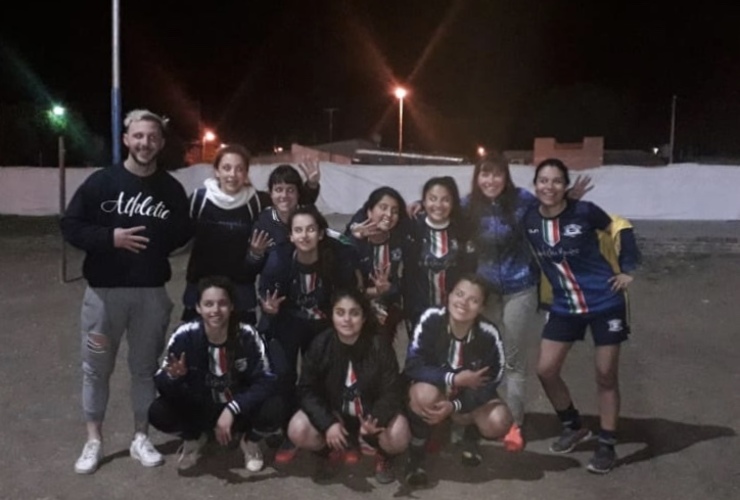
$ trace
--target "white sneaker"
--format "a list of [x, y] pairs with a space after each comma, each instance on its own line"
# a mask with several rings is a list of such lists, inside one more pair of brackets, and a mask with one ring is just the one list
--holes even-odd
[[207, 442], [207, 438], [205, 434], [201, 434], [199, 438], [195, 440], [183, 440], [183, 441], [178, 451], [178, 461], [177, 468], [180, 470], [185, 470], [195, 466], [202, 455], [202, 450]]
[[261, 471], [264, 465], [264, 460], [262, 452], [260, 448], [259, 443], [251, 441], [242, 440], [240, 445], [245, 457], [245, 468], [251, 472], [257, 472]]
[[153, 467], [161, 465], [164, 461], [162, 456], [154, 447], [147, 435], [137, 431], [130, 447], [130, 453], [131, 457], [139, 461], [144, 467]]
[[102, 444], [100, 440], [94, 439], [86, 441], [81, 454], [77, 460], [74, 467], [75, 472], [79, 474], [91, 474], [96, 471], [103, 456], [102, 449]]

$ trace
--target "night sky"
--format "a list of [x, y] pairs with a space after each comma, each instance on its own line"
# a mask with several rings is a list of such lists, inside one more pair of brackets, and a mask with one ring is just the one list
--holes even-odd
[[[577, 141], [586, 135], [605, 135], [606, 148], [646, 149], [669, 141], [672, 95], [678, 95], [676, 145], [681, 155], [740, 155], [740, 11], [706, 1], [685, 6], [658, 0], [634, 7], [632, 2], [593, 1], [287, 0], [253, 0], [238, 2], [121, 0], [121, 63], [123, 111], [143, 106], [172, 117], [173, 133], [183, 141], [197, 141], [200, 123], [214, 129], [222, 142], [241, 142], [256, 153], [295, 141], [306, 145], [329, 141], [329, 108], [337, 108], [333, 115], [333, 139], [370, 138], [377, 132], [386, 148], [396, 146], [398, 104], [391, 91], [395, 83], [407, 85], [411, 93], [405, 102], [405, 143], [409, 149], [469, 154], [480, 144], [497, 149], [530, 149], [535, 136], [553, 136], [560, 141]], [[15, 4], [16, 15], [5, 10], [0, 23], [0, 104], [28, 102], [44, 107], [57, 100], [79, 113], [89, 137], [110, 142], [111, 2], [104, 0], [49, 3], [34, 0]]]

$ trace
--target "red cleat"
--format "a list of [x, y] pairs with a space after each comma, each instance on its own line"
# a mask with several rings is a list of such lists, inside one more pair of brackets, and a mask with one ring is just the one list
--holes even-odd
[[503, 441], [504, 447], [507, 451], [512, 452], [519, 452], [523, 450], [525, 445], [524, 440], [521, 433], [521, 428], [515, 423], [513, 423], [507, 434], [504, 436]]

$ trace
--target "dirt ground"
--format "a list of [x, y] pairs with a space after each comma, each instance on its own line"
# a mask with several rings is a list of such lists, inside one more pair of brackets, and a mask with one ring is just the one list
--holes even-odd
[[[622, 414], [619, 446], [620, 466], [604, 477], [588, 474], [583, 468], [593, 449], [589, 444], [565, 457], [547, 453], [547, 445], [560, 428], [536, 380], [530, 380], [525, 434], [529, 442], [525, 451], [514, 456], [493, 443], [484, 446], [484, 465], [470, 470], [459, 465], [458, 452], [451, 446], [429, 459], [430, 475], [436, 481], [426, 490], [409, 492], [398, 484], [380, 485], [372, 478], [371, 459], [341, 473], [330, 486], [313, 484], [311, 456], [301, 454], [293, 465], [252, 475], [245, 473], [239, 449], [214, 449], [194, 474], [178, 476], [174, 454], [179, 442], [169, 436], [153, 432], [153, 441], [167, 455], [165, 466], [145, 470], [127, 455], [132, 426], [128, 395], [128, 376], [124, 348], [119, 354], [105, 429], [105, 461], [92, 476], [78, 476], [72, 469], [85, 437], [80, 408], [79, 307], [85, 284], [82, 280], [61, 284], [59, 277], [61, 244], [53, 219], [28, 221], [0, 217], [0, 317], [2, 322], [0, 360], [0, 419], [3, 423], [0, 452], [0, 499], [120, 499], [157, 498], [196, 499], [269, 498], [410, 498], [593, 499], [740, 499], [740, 363], [740, 304], [740, 256], [649, 257], [632, 287], [633, 335], [624, 346], [621, 364]], [[596, 428], [596, 405], [590, 341], [575, 347], [567, 363], [565, 376], [588, 424]], [[173, 300], [179, 303], [187, 255], [172, 258], [175, 277], [168, 287]], [[71, 253], [69, 276], [78, 273], [78, 254]], [[536, 356], [537, 334], [533, 331], [531, 355]], [[173, 311], [173, 327], [181, 309]]]

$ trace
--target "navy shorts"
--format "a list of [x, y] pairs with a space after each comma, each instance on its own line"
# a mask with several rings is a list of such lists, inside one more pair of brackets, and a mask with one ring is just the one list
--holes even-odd
[[624, 305], [601, 312], [572, 315], [550, 312], [542, 334], [544, 339], [560, 342], [572, 342], [584, 340], [587, 328], [590, 327], [594, 343], [597, 346], [618, 344], [627, 340], [630, 330], [627, 320], [626, 307]]

